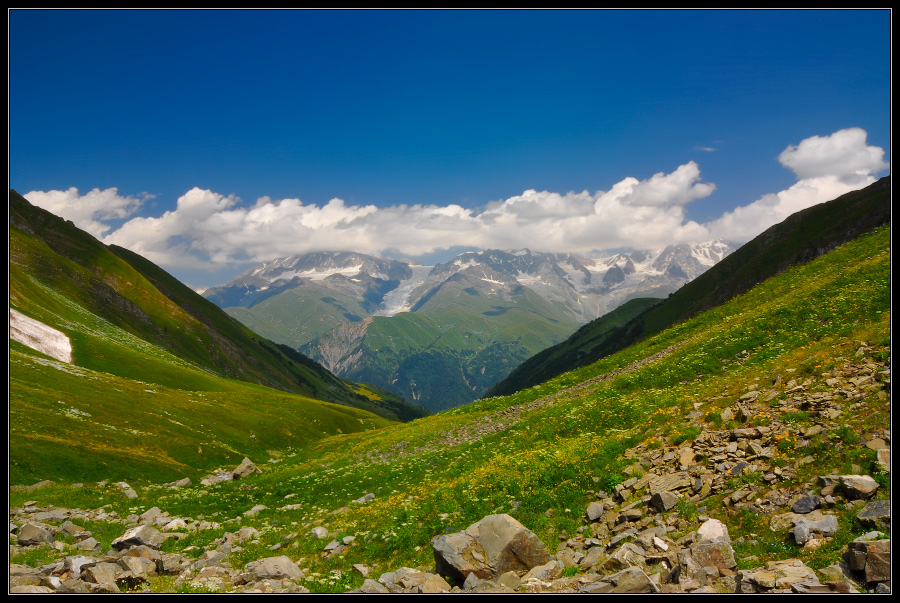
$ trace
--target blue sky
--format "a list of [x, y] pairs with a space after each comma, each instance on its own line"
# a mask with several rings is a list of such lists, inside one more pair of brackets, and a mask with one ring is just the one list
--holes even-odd
[[[453, 247], [522, 247], [583, 252], [626, 245], [640, 247], [713, 236], [745, 239], [788, 210], [828, 199], [890, 172], [890, 10], [844, 11], [39, 11], [9, 11], [9, 185], [39, 205], [69, 217], [105, 241], [130, 247], [195, 285], [221, 284], [248, 262], [327, 247], [418, 256]], [[779, 207], [763, 217], [760, 207]]]

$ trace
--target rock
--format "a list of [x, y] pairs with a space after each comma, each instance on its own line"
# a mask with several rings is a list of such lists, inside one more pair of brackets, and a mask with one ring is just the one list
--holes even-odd
[[665, 491], [674, 491], [691, 486], [692, 481], [689, 474], [685, 472], [677, 472], [656, 476], [650, 480], [649, 484], [650, 493], [654, 494]]
[[791, 531], [795, 528], [796, 523], [803, 519], [812, 520], [821, 520], [828, 516], [822, 511], [817, 509], [805, 515], [791, 512], [787, 513], [777, 514], [770, 517], [769, 522], [769, 526], [772, 531]]
[[801, 519], [795, 524], [793, 533], [796, 543], [801, 546], [805, 545], [810, 539], [813, 534], [821, 534], [822, 536], [829, 537], [834, 535], [838, 528], [838, 519], [834, 516], [826, 516], [822, 519], [813, 521], [805, 519]]
[[367, 578], [361, 587], [353, 592], [369, 594], [385, 594], [391, 592], [386, 587], [372, 579]]
[[26, 523], [19, 529], [18, 536], [18, 544], [21, 546], [36, 546], [41, 544], [52, 543], [54, 540], [54, 535], [52, 531], [46, 527], [42, 525], [31, 523]]
[[359, 498], [352, 501], [353, 503], [360, 504], [364, 504], [374, 500], [375, 496], [373, 493], [368, 493], [363, 496]]
[[437, 571], [441, 575], [462, 584], [471, 573], [482, 579], [494, 578], [508, 571], [525, 571], [548, 562], [550, 557], [544, 544], [537, 536], [508, 514], [487, 516], [464, 531], [436, 537], [432, 542]]
[[[687, 578], [695, 580], [700, 584], [706, 584], [710, 575], [723, 575], [737, 566], [734, 552], [729, 542], [720, 539], [694, 543], [689, 548], [679, 550], [677, 556], [681, 570], [680, 574], [681, 578]], [[715, 568], [714, 572], [705, 568]]]
[[867, 549], [865, 576], [866, 582], [889, 582], [891, 579], [891, 560], [890, 541], [879, 541], [868, 546]]
[[84, 552], [92, 552], [99, 553], [101, 550], [101, 544], [97, 540], [92, 537], [88, 537], [75, 545], [76, 550]]
[[689, 467], [695, 464], [696, 457], [696, 453], [694, 449], [690, 447], [685, 447], [687, 448], [682, 448], [679, 452], [679, 465], [683, 467]]
[[877, 462], [880, 468], [886, 473], [890, 473], [890, 466], [891, 452], [889, 448], [883, 448], [876, 451]]
[[882, 582], [890, 580], [890, 539], [869, 541], [869, 538], [878, 537], [874, 534], [868, 534], [848, 544], [848, 560], [851, 569], [858, 572], [864, 572], [866, 582]]
[[666, 491], [654, 493], [650, 500], [650, 506], [658, 512], [667, 512], [676, 506], [680, 499], [678, 495], [672, 492]]
[[291, 559], [286, 556], [279, 556], [265, 558], [248, 563], [244, 568], [244, 572], [255, 575], [257, 579], [269, 579], [286, 578], [290, 580], [299, 580], [303, 578], [303, 573]]
[[868, 498], [874, 495], [879, 485], [871, 476], [865, 475], [845, 475], [840, 477], [841, 487], [849, 499], [857, 499]]
[[805, 496], [799, 499], [793, 504], [792, 509], [793, 512], [799, 514], [806, 514], [818, 508], [821, 504], [821, 498], [817, 496], [812, 495], [810, 496]]
[[353, 570], [360, 574], [364, 578], [368, 578], [370, 572], [372, 568], [370, 566], [363, 564], [353, 564]]
[[144, 557], [130, 556], [123, 556], [118, 560], [118, 564], [123, 570], [130, 571], [133, 576], [141, 578], [149, 578], [157, 575], [157, 566], [155, 561]]
[[596, 521], [602, 517], [604, 513], [605, 509], [603, 504], [599, 502], [594, 501], [589, 503], [586, 510], [586, 516], [588, 520], [592, 522]]
[[12, 587], [9, 589], [9, 593], [14, 594], [31, 594], [52, 593], [56, 591], [48, 586], [32, 585], [21, 585]]
[[254, 517], [258, 515], [261, 511], [269, 509], [268, 507], [261, 504], [259, 504], [254, 506], [250, 509], [244, 512], [243, 515], [245, 517]]
[[101, 562], [90, 566], [81, 571], [81, 579], [95, 584], [115, 584], [116, 578], [124, 571], [117, 564], [106, 562]]
[[599, 573], [617, 572], [632, 567], [642, 565], [645, 561], [642, 550], [631, 543], [626, 543], [617, 549], [597, 568]]
[[156, 518], [164, 515], [164, 514], [159, 507], [154, 506], [139, 516], [139, 523], [152, 523]]
[[328, 533], [327, 529], [321, 526], [317, 526], [311, 529], [311, 535], [317, 539], [321, 540], [328, 537]]
[[544, 564], [532, 568], [522, 577], [523, 581], [526, 581], [534, 579], [544, 581], [549, 581], [561, 577], [564, 569], [563, 565], [557, 560], [551, 560]]
[[885, 530], [890, 529], [891, 511], [891, 500], [878, 500], [867, 503], [865, 507], [856, 515], [861, 523], [874, 526]]
[[154, 549], [159, 549], [166, 538], [158, 530], [150, 526], [141, 525], [130, 529], [124, 534], [112, 542], [111, 546], [117, 550], [121, 550], [140, 545], [144, 545]]
[[249, 458], [245, 457], [238, 467], [231, 472], [232, 479], [236, 480], [245, 478], [255, 473], [263, 473]]
[[809, 581], [818, 581], [814, 571], [797, 559], [769, 562], [765, 567], [738, 573], [738, 586], [739, 592], [749, 593], [770, 591], [776, 589], [788, 589], [794, 583]]
[[614, 574], [606, 577], [602, 580], [614, 584], [613, 593], [659, 593], [659, 588], [650, 579], [644, 571], [638, 567], [631, 567]]
[[730, 542], [730, 538], [727, 527], [720, 521], [716, 519], [708, 519], [697, 530], [697, 541], [712, 540], [720, 540], [726, 542]]

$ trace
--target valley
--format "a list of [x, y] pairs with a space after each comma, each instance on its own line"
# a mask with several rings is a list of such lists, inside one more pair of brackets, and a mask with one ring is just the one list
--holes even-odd
[[726, 257], [733, 248], [719, 241], [701, 245], [675, 245], [652, 252], [637, 251], [600, 254], [595, 258], [521, 250], [514, 252], [491, 250], [464, 253], [444, 264], [425, 266], [348, 252], [318, 253], [278, 259], [253, 268], [226, 285], [207, 290], [203, 295], [252, 329], [277, 342], [294, 347], [339, 376], [356, 381], [372, 383], [432, 411], [455, 407], [480, 397], [526, 359], [570, 336], [578, 327], [634, 299], [663, 299]]
[[[115, 484], [41, 484], [11, 491], [11, 506], [24, 521], [53, 506], [89, 530], [104, 551], [130, 526], [160, 525], [181, 517], [186, 528], [167, 528], [162, 554], [171, 570], [137, 579], [138, 590], [194, 592], [244, 591], [341, 592], [352, 589], [399, 591], [436, 585], [432, 538], [458, 531], [491, 514], [511, 514], [545, 543], [556, 573], [518, 572], [515, 587], [496, 578], [468, 588], [506, 592], [582, 591], [625, 588], [624, 576], [647, 576], [640, 592], [721, 592], [738, 587], [791, 592], [790, 584], [768, 585], [761, 576], [766, 564], [802, 558], [805, 588], [876, 588], [860, 573], [842, 574], [837, 562], [851, 542], [873, 529], [856, 519], [868, 500], [848, 492], [825, 496], [819, 475], [875, 475], [875, 500], [889, 496], [889, 474], [879, 467], [875, 446], [889, 441], [890, 373], [889, 227], [883, 227], [804, 266], [794, 268], [723, 305], [605, 359], [509, 397], [487, 399], [408, 424], [373, 432], [330, 436], [239, 480], [181, 487], [127, 480], [138, 496], [129, 499]], [[676, 580], [668, 576], [681, 557], [669, 557], [653, 543], [698, 554], [702, 547], [687, 538], [713, 518], [727, 526], [733, 561], [703, 578], [688, 563]], [[791, 503], [809, 494], [821, 497], [825, 517], [834, 517], [840, 529], [800, 546], [790, 525], [771, 531], [767, 520], [790, 513]], [[658, 475], [698, 477], [701, 489], [670, 483], [677, 505], [651, 512], [649, 487], [659, 488]], [[20, 547], [13, 563], [44, 564], [73, 547], [58, 535], [59, 547]], [[288, 558], [297, 570], [257, 572], [258, 560]], [[16, 568], [16, 580], [36, 575]], [[81, 588], [111, 588], [93, 581]], [[104, 516], [89, 510], [104, 504]], [[746, 441], [731, 454], [723, 450]]]
[[[216, 374], [200, 355], [186, 358], [94, 312], [46, 251], [24, 254], [33, 241], [23, 234], [12, 238], [11, 307], [70, 337], [74, 363], [56, 359], [14, 340], [10, 344], [11, 591], [22, 592], [824, 592], [890, 591], [890, 223], [871, 228], [841, 243], [818, 243], [815, 257], [795, 263], [728, 298], [583, 366], [567, 370], [535, 385], [400, 424], [348, 405], [331, 404]], [[483, 521], [515, 531], [541, 552], [524, 566], [504, 565], [492, 556], [481, 569], [458, 569], [450, 545]], [[676, 316], [685, 302], [672, 296], [619, 321], [625, 325], [664, 309]], [[368, 386], [348, 383], [347, 390], [374, 402], [380, 395]], [[889, 207], [889, 185], [867, 191]], [[843, 217], [834, 205], [827, 221], [839, 225]], [[465, 280], [454, 290], [459, 300], [469, 296]], [[741, 270], [757, 273], [763, 268], [748, 259]]]

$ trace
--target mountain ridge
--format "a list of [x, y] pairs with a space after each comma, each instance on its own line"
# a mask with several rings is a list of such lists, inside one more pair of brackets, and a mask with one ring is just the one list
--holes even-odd
[[890, 175], [863, 189], [845, 194], [833, 200], [800, 211], [768, 229], [674, 293], [666, 300], [629, 319], [626, 323], [612, 326], [598, 320], [583, 327], [569, 339], [541, 352], [518, 367], [504, 380], [496, 384], [486, 395], [504, 395], [537, 384], [572, 368], [587, 365], [705, 310], [719, 305], [793, 265], [805, 263], [878, 226], [890, 222]]

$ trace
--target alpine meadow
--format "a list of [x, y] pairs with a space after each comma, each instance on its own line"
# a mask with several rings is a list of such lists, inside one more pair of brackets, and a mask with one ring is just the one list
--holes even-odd
[[9, 594], [669, 594], [891, 594], [892, 9], [442, 9], [12, 9], [8, 9], [9, 287], [8, 402]]
[[[734, 252], [713, 268], [713, 286], [698, 278], [676, 292], [617, 320], [598, 318], [540, 361], [540, 382], [502, 386], [506, 392], [429, 416], [380, 389], [339, 379], [288, 347], [263, 339], [138, 255], [108, 246], [10, 192], [10, 311], [16, 314], [10, 345], [10, 477], [11, 487], [10, 587], [18, 592], [841, 592], [884, 589], [889, 580], [890, 470], [890, 179], [795, 215]], [[70, 342], [71, 359], [61, 359], [52, 349], [53, 332]]]

